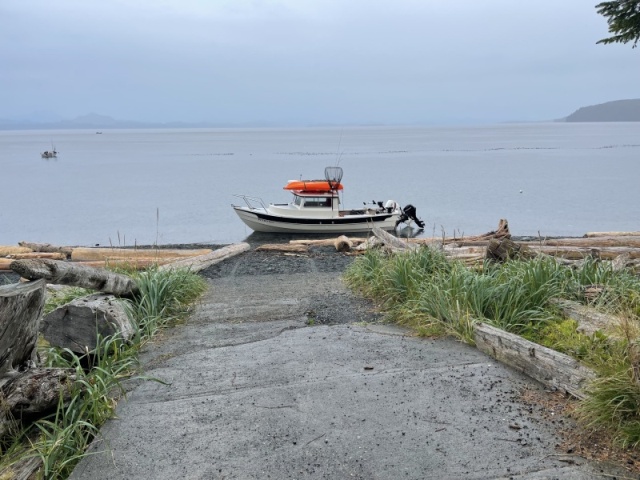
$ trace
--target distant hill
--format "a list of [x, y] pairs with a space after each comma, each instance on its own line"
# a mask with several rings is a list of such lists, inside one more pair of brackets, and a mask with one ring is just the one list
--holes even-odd
[[627, 100], [620, 100], [608, 102], [601, 104], [583, 107], [562, 120], [568, 122], [633, 122], [640, 121], [640, 99], [629, 99]]
[[117, 120], [111, 117], [94, 113], [90, 113], [73, 119], [66, 119], [54, 120], [50, 118], [40, 118], [32, 116], [28, 118], [16, 119], [4, 119], [0, 118], [0, 130], [18, 130], [22, 129], [26, 130], [43, 129], [129, 129], [152, 128], [208, 128], [231, 127], [252, 127], [273, 126], [266, 122], [249, 122], [241, 124], [202, 122], [197, 123], [191, 122], [145, 122], [121, 120]]

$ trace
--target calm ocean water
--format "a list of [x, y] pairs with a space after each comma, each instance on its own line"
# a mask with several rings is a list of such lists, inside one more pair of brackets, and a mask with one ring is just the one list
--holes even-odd
[[[460, 127], [367, 127], [276, 129], [113, 130], [93, 131], [0, 131], [0, 244], [15, 244], [21, 240], [70, 245], [115, 245], [193, 243], [229, 243], [243, 240], [251, 234], [229, 206], [243, 201], [232, 194], [246, 194], [263, 198], [264, 202], [288, 202], [290, 194], [282, 189], [288, 179], [322, 178], [325, 166], [338, 164], [344, 168], [344, 207], [358, 207], [365, 201], [394, 199], [402, 205], [413, 204], [426, 224], [425, 235], [446, 233], [472, 235], [495, 229], [500, 218], [508, 218], [513, 235], [581, 235], [588, 231], [640, 230], [640, 123], [563, 124], [551, 123]], [[50, 149], [53, 143], [59, 152], [58, 159], [42, 160], [39, 152]]]

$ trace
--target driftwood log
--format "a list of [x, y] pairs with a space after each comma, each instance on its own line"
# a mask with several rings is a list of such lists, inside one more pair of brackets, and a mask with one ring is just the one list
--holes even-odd
[[4, 258], [0, 258], [0, 271], [9, 271], [11, 270], [10, 265], [16, 260]]
[[9, 258], [14, 259], [32, 259], [43, 258], [57, 260], [66, 260], [67, 257], [62, 253], [50, 252], [52, 253], [44, 252], [30, 252], [26, 253], [17, 253], [8, 255]]
[[528, 247], [517, 243], [507, 238], [503, 238], [501, 239], [492, 239], [487, 246], [485, 259], [492, 261], [503, 262], [512, 259], [527, 258], [531, 258], [535, 256], [535, 253], [531, 252]]
[[393, 251], [409, 251], [418, 248], [417, 245], [410, 244], [392, 235], [378, 227], [374, 226], [372, 229], [372, 233], [388, 248]]
[[18, 246], [0, 246], [0, 257], [5, 257], [10, 255], [28, 253], [34, 253], [30, 248]]
[[568, 356], [524, 339], [517, 335], [512, 334], [486, 324], [477, 324], [475, 328], [475, 342], [478, 349], [497, 360], [518, 370], [548, 387], [562, 391], [581, 399], [585, 398], [584, 390], [590, 380], [595, 379], [595, 373], [572, 358]]
[[42, 478], [37, 476], [43, 465], [43, 460], [39, 457], [23, 457], [23, 458], [8, 466], [0, 470], [0, 479], [21, 480], [32, 480], [35, 478]]
[[[325, 239], [298, 239], [289, 241], [290, 244], [299, 244], [313, 246], [335, 246], [336, 238], [329, 238]], [[355, 237], [349, 237], [349, 241], [355, 246], [359, 245], [367, 241], [367, 238]]]
[[584, 235], [584, 237], [589, 238], [599, 237], [628, 236], [635, 236], [640, 237], [640, 231], [632, 232], [618, 232], [614, 231], [612, 232], [589, 232]]
[[299, 253], [308, 253], [308, 246], [304, 245], [296, 244], [264, 244], [257, 247], [254, 251], [272, 251], [276, 252]]
[[250, 244], [243, 242], [241, 243], [229, 245], [214, 251], [208, 254], [180, 260], [159, 267], [160, 270], [165, 270], [177, 268], [187, 268], [194, 272], [198, 272], [210, 266], [232, 257], [250, 249]]
[[349, 238], [344, 235], [340, 236], [334, 240], [334, 245], [337, 251], [340, 252], [349, 252], [353, 247], [353, 243]]
[[67, 262], [43, 259], [34, 259], [32, 260], [16, 260], [11, 265], [11, 269], [25, 278], [32, 280], [42, 278], [52, 283], [75, 286], [95, 290], [120, 296], [130, 297], [138, 293], [138, 288], [133, 279], [125, 275], [114, 273], [107, 270], [90, 267]]
[[102, 261], [114, 259], [124, 259], [147, 258], [163, 259], [172, 258], [187, 258], [205, 255], [213, 251], [207, 248], [203, 249], [167, 249], [159, 248], [149, 249], [127, 248], [93, 248], [77, 247], [72, 249], [71, 260], [75, 262], [82, 261]]
[[558, 307], [566, 318], [576, 321], [578, 325], [576, 331], [588, 335], [592, 335], [598, 331], [614, 337], [620, 337], [620, 329], [624, 320], [614, 315], [598, 312], [595, 308], [583, 305], [577, 302], [563, 299], [552, 299], [550, 302]]
[[68, 259], [71, 255], [72, 248], [65, 246], [56, 246], [46, 243], [37, 243], [22, 241], [18, 243], [22, 247], [28, 248], [32, 251], [36, 252], [57, 253], [61, 253], [65, 254]]
[[76, 378], [75, 369], [49, 368], [31, 368], [15, 377], [0, 389], [0, 403], [2, 407], [0, 411], [0, 438], [11, 430], [12, 426], [20, 423], [24, 420], [31, 420], [49, 413], [57, 407], [61, 395], [64, 402], [70, 401]]
[[94, 294], [86, 297], [78, 298], [58, 308], [43, 317], [40, 330], [46, 340], [53, 346], [67, 348], [76, 353], [80, 354], [93, 352], [98, 344], [98, 337], [104, 338], [118, 335], [123, 341], [128, 341], [134, 336], [136, 328], [127, 314], [122, 302], [112, 295]]
[[0, 387], [16, 375], [18, 370], [28, 366], [34, 366], [37, 358], [36, 346], [37, 342], [40, 318], [44, 307], [46, 282], [42, 279], [34, 282], [12, 284], [0, 287]]
[[149, 258], [142, 257], [138, 258], [121, 259], [113, 258], [108, 260], [86, 261], [73, 262], [74, 264], [88, 266], [97, 268], [118, 267], [116, 266], [125, 267], [128, 269], [143, 270], [151, 267], [164, 265], [177, 260], [172, 258], [163, 259]]

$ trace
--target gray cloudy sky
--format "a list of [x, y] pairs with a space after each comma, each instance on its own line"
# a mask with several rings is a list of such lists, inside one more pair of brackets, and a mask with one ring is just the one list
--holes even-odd
[[0, 4], [0, 118], [26, 117], [33, 112], [51, 112], [67, 118], [94, 112], [126, 120], [240, 122], [264, 121], [282, 124], [347, 123], [424, 123], [431, 124], [553, 119], [567, 115], [580, 106], [618, 99], [640, 97], [640, 50], [627, 45], [594, 45], [608, 33], [606, 20], [595, 12], [596, 0], [70, 0], [3, 0]]

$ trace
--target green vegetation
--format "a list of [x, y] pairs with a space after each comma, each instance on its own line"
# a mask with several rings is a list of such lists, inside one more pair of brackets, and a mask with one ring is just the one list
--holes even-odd
[[[42, 479], [60, 479], [67, 478], [88, 447], [100, 427], [114, 412], [118, 394], [125, 394], [121, 382], [136, 374], [138, 352], [142, 344], [154, 334], [158, 328], [185, 317], [189, 311], [189, 306], [206, 290], [206, 282], [200, 277], [186, 270], [150, 271], [132, 274], [138, 283], [140, 294], [131, 301], [127, 301], [127, 309], [137, 327], [137, 333], [132, 343], [127, 344], [117, 337], [101, 338], [97, 350], [80, 357], [67, 350], [48, 348], [42, 352], [46, 359], [46, 366], [74, 369], [77, 379], [71, 401], [67, 404], [60, 402], [55, 413], [16, 433], [13, 438], [0, 445], [2, 456], [0, 463], [0, 472], [6, 467], [31, 457], [38, 457], [42, 462]], [[88, 292], [82, 289], [66, 289], [64, 294], [51, 298], [46, 307], [48, 311]]]
[[632, 42], [632, 48], [635, 48], [640, 38], [640, 0], [613, 0], [602, 2], [596, 5], [597, 12], [606, 18], [609, 26], [609, 31], [613, 36], [601, 40], [596, 43], [608, 44], [613, 43], [627, 43]]
[[[581, 405], [580, 414], [586, 425], [594, 428], [607, 429], [621, 445], [634, 447], [640, 445], [640, 348], [638, 344], [640, 325], [640, 278], [629, 271], [614, 271], [608, 263], [586, 258], [579, 267], [564, 266], [548, 256], [525, 261], [513, 260], [503, 264], [486, 263], [478, 268], [469, 268], [460, 262], [447, 259], [443, 253], [431, 248], [424, 247], [410, 253], [390, 255], [371, 250], [355, 261], [344, 275], [347, 284], [377, 302], [391, 320], [414, 329], [420, 335], [434, 335], [451, 334], [466, 342], [473, 343], [474, 323], [484, 322], [575, 357], [595, 370], [599, 378], [589, 387], [589, 397]], [[576, 322], [563, 319], [554, 304], [548, 301], [553, 298], [561, 298], [587, 303], [604, 313], [614, 313], [626, 320], [615, 339], [598, 332], [591, 336], [576, 333]], [[585, 289], [596, 285], [599, 293], [595, 298], [586, 298]]]

